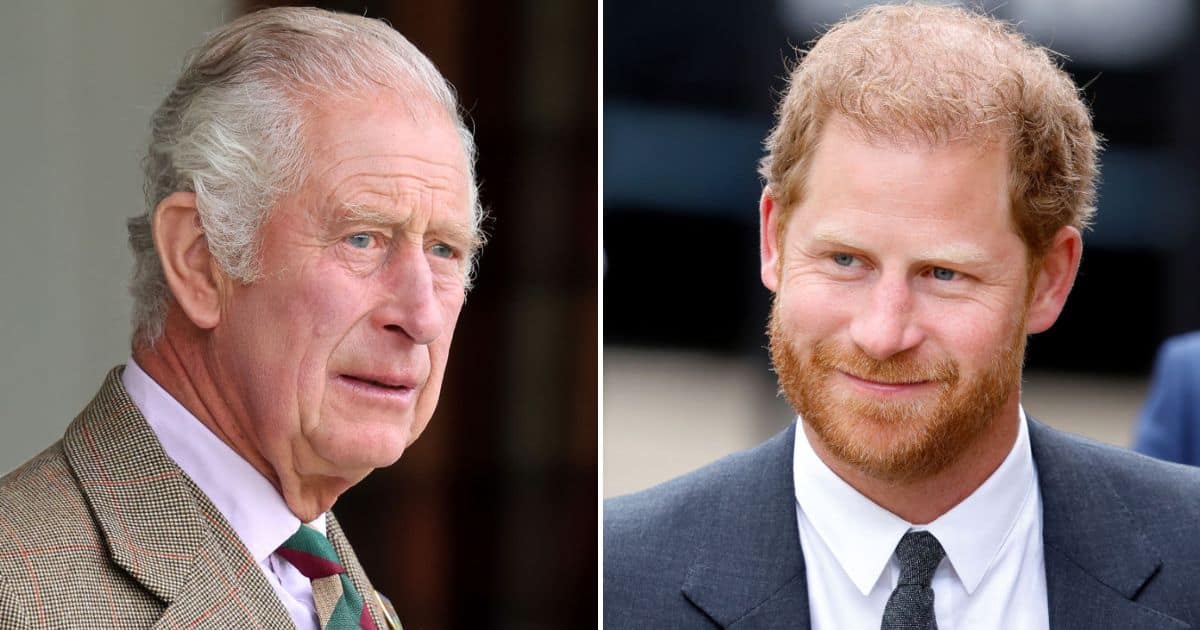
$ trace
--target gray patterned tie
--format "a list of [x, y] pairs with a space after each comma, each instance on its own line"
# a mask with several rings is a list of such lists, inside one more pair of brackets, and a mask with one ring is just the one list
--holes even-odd
[[945, 552], [938, 540], [927, 531], [910, 531], [904, 535], [896, 547], [895, 554], [900, 564], [901, 572], [898, 584], [891, 594], [884, 611], [880, 630], [938, 630], [934, 612], [934, 592], [931, 586], [932, 577]]

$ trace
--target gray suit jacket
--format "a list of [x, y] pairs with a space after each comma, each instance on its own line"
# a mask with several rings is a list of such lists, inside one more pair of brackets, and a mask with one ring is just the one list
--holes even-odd
[[[641, 493], [606, 501], [604, 513], [604, 628], [662, 628], [809, 629], [805, 564], [798, 537], [792, 470], [794, 424], [768, 442]], [[1051, 629], [1184, 629], [1200, 624], [1200, 469], [1170, 464], [1066, 434], [1030, 421], [1030, 438], [1043, 501], [1043, 533]]]
[[[252, 556], [210, 501], [164, 452], [158, 440], [121, 385], [119, 368], [112, 370], [99, 393], [69, 427], [63, 439], [0, 481], [0, 628], [293, 628], [293, 623]], [[327, 534], [361, 594], [374, 593], [336, 520], [330, 514]], [[386, 628], [382, 613], [370, 597], [376, 626]]]

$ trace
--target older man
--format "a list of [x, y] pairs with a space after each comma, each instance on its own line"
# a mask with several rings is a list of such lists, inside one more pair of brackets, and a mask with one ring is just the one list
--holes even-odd
[[0, 525], [7, 543], [0, 555], [0, 625], [6, 628], [45, 627], [379, 628], [398, 624], [368, 580], [330, 511], [338, 496], [375, 468], [390, 465], [421, 434], [435, 409], [451, 339], [480, 239], [471, 135], [464, 128], [452, 90], [427, 58], [387, 25], [364, 18], [305, 9], [278, 9], [250, 14], [214, 32], [193, 55], [174, 89], [154, 115], [146, 169], [147, 213], [128, 222], [136, 263], [133, 359], [116, 369], [59, 442], [5, 478], [0, 489]]
[[1200, 540], [1190, 532], [1200, 518], [1200, 473], [1054, 431], [1026, 417], [1019, 402], [1025, 336], [1049, 329], [1064, 306], [1081, 259], [1081, 231], [1092, 217], [1097, 140], [1077, 88], [1045, 52], [1002, 23], [962, 9], [911, 4], [868, 9], [826, 32], [792, 73], [761, 168], [766, 184], [760, 203], [762, 281], [776, 296], [768, 335], [781, 390], [799, 413], [799, 421], [767, 443], [650, 490], [610, 501], [605, 507], [604, 612], [606, 628], [739, 628], [892, 629], [1185, 628], [1200, 622]]

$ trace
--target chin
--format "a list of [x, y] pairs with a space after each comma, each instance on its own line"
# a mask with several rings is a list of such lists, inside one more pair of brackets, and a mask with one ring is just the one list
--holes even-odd
[[312, 436], [310, 442], [315, 453], [338, 471], [361, 477], [373, 469], [392, 465], [399, 459], [410, 443], [411, 425], [407, 423], [398, 424], [394, 421], [385, 423], [356, 422], [342, 425], [332, 431], [324, 431]]

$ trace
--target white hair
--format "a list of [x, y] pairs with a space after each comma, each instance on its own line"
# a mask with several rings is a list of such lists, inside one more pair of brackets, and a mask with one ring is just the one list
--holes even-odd
[[[312, 102], [332, 96], [352, 96], [384, 87], [443, 108], [457, 126], [467, 160], [473, 229], [482, 241], [482, 217], [474, 168], [474, 139], [459, 110], [454, 91], [429, 60], [403, 36], [382, 21], [310, 8], [273, 8], [248, 14], [213, 32], [190, 54], [177, 84], [152, 116], [150, 143], [144, 164], [147, 211], [128, 220], [129, 241], [135, 260], [131, 290], [134, 300], [132, 320], [135, 343], [153, 345], [162, 334], [169, 292], [153, 240], [151, 221], [156, 205], [175, 191], [193, 192], [209, 249], [225, 274], [247, 283], [261, 277], [257, 235], [268, 213], [282, 194], [296, 189], [307, 170], [309, 157], [302, 133]], [[474, 255], [464, 270], [468, 285], [474, 272]]]

